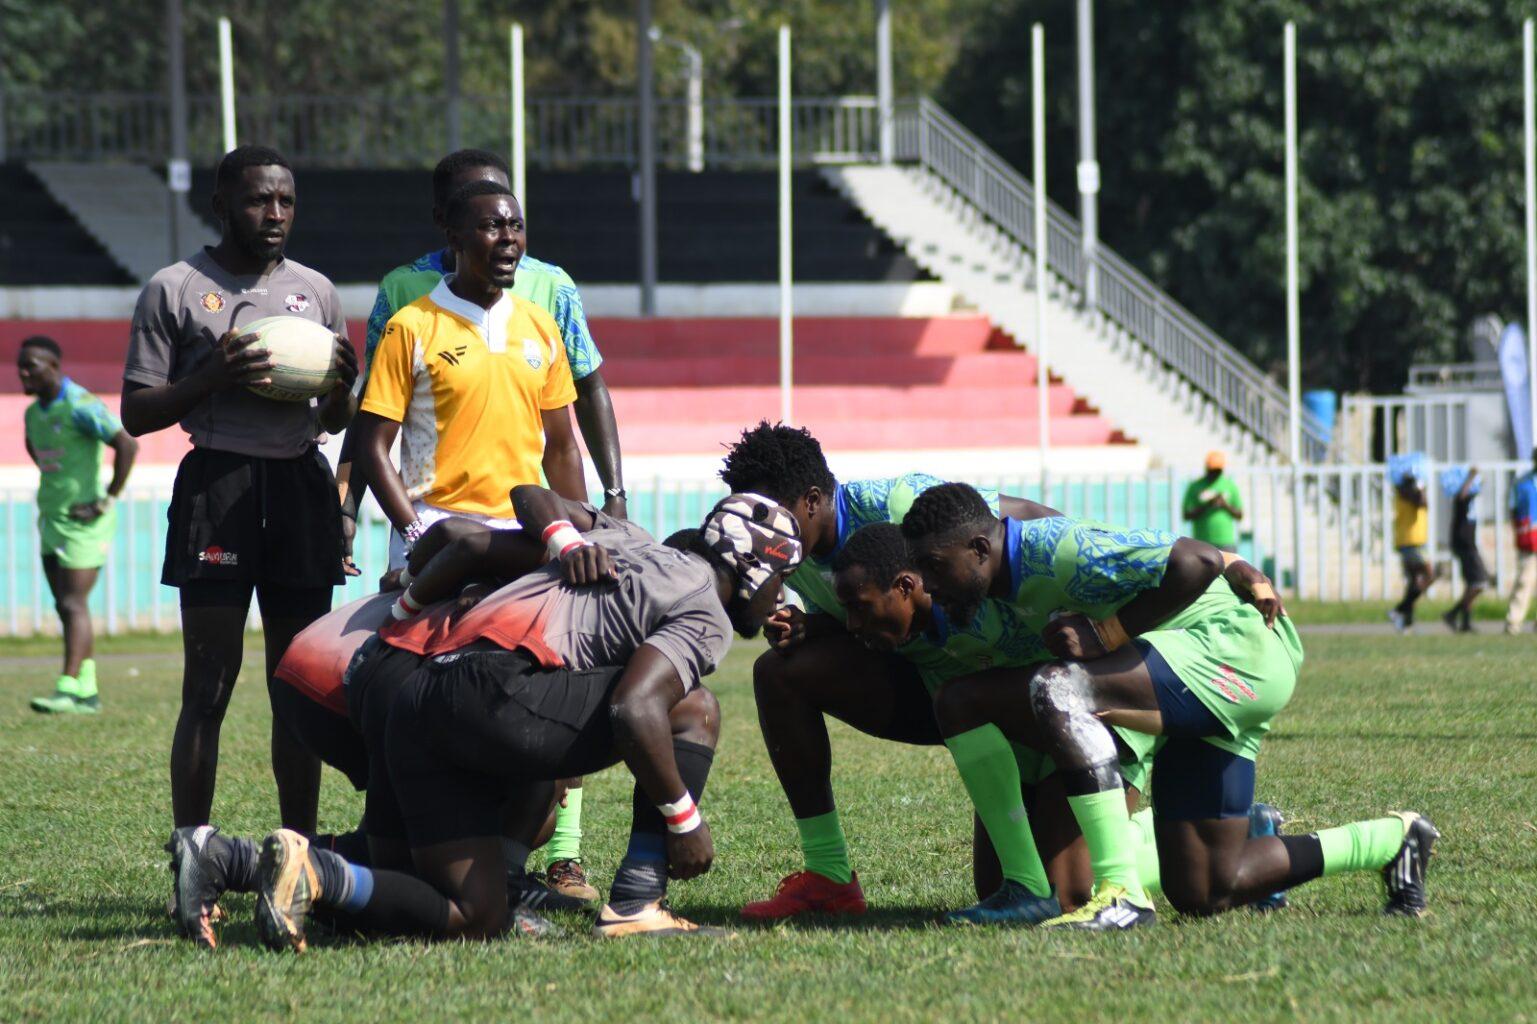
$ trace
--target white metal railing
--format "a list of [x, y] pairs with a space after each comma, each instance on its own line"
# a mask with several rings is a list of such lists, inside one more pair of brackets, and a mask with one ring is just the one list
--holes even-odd
[[[320, 166], [431, 166], [447, 147], [443, 97], [426, 95], [309, 95], [241, 96], [238, 113], [242, 137], [276, 147], [297, 164]], [[163, 162], [169, 149], [169, 112], [166, 97], [153, 93], [84, 94], [10, 91], [0, 98], [0, 152], [10, 159]], [[547, 97], [527, 100], [527, 156], [531, 166], [550, 168], [634, 165], [638, 156], [634, 97]], [[792, 101], [797, 159], [803, 163], [868, 161], [879, 157], [877, 107], [874, 97], [803, 97]], [[706, 165], [729, 168], [771, 168], [777, 158], [776, 99], [768, 97], [706, 98], [702, 103]], [[460, 99], [464, 143], [499, 150], [508, 148], [506, 101], [504, 97], [466, 96]], [[657, 98], [658, 159], [664, 166], [685, 167], [688, 161], [688, 102], [679, 98]], [[210, 165], [220, 156], [220, 108], [216, 95], [189, 96], [189, 136], [194, 164]]]
[[[1097, 311], [1120, 326], [1224, 413], [1280, 453], [1288, 452], [1288, 397], [1283, 389], [1159, 288], [1101, 243], [1095, 251], [1093, 303]], [[926, 98], [897, 108], [897, 159], [921, 164], [1024, 248], [1031, 249], [1034, 211], [1033, 186], [1015, 169], [936, 104]], [[1048, 204], [1047, 251], [1049, 269], [1083, 296], [1088, 272], [1077, 222], [1056, 204]], [[1322, 462], [1330, 452], [1323, 427], [1303, 410], [1303, 461]]]
[[[1245, 505], [1241, 551], [1293, 595], [1334, 600], [1396, 598], [1402, 586], [1392, 531], [1393, 493], [1381, 464], [1309, 466], [1295, 473], [1289, 468], [1239, 468], [1232, 471]], [[90, 604], [100, 628], [111, 634], [136, 630], [175, 631], [180, 627], [176, 592], [159, 584], [169, 489], [132, 486], [118, 505], [117, 535]], [[1067, 514], [1130, 526], [1185, 532], [1181, 504], [1187, 479], [1165, 469], [1132, 474], [1082, 475], [1053, 479], [1052, 503]], [[57, 620], [40, 567], [32, 491], [0, 491], [0, 636], [56, 632]], [[715, 482], [657, 477], [632, 483], [632, 516], [660, 539], [680, 527], [696, 525], [723, 492]], [[1497, 586], [1504, 587], [1516, 565], [1507, 505], [1513, 479], [1529, 467], [1501, 461], [1480, 466], [1485, 485], [1478, 507], [1481, 545]], [[338, 593], [337, 604], [368, 593], [387, 564], [388, 530], [373, 501], [368, 502], [354, 552], [363, 573]], [[1430, 544], [1437, 564], [1447, 564], [1449, 501], [1439, 488], [1439, 466], [1430, 466]], [[972, 481], [1023, 497], [1038, 497], [1038, 478], [1006, 475]], [[1437, 586], [1460, 587], [1460, 570], [1453, 564]], [[1303, 530], [1293, 531], [1293, 511], [1301, 508]], [[1300, 489], [1301, 501], [1293, 503], [1294, 488]]]
[[1407, 393], [1415, 394], [1446, 390], [1499, 390], [1503, 388], [1503, 378], [1499, 364], [1491, 362], [1478, 363], [1417, 364], [1410, 367], [1408, 383], [1404, 386]]

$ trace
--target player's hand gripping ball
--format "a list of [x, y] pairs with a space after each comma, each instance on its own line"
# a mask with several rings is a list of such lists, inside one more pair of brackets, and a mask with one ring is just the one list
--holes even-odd
[[[261, 380], [247, 381], [247, 386], [256, 394], [273, 400], [299, 402], [324, 396], [341, 381], [341, 374], [338, 338], [325, 325], [297, 316], [275, 316], [259, 319], [241, 328], [237, 340], [266, 350], [270, 368]], [[355, 356], [352, 361], [351, 376], [356, 377]]]

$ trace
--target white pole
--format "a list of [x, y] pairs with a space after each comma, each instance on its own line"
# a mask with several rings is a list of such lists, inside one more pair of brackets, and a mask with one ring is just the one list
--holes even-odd
[[1033, 239], [1035, 262], [1035, 334], [1037, 366], [1038, 418], [1042, 503], [1051, 504], [1048, 464], [1050, 453], [1048, 350], [1045, 324], [1048, 285], [1046, 252], [1048, 203], [1046, 189], [1044, 67], [1044, 28], [1037, 22], [1032, 28], [1032, 137], [1034, 190]]
[[1096, 159], [1093, 60], [1093, 33], [1092, 0], [1077, 0], [1079, 160], [1077, 171], [1081, 218], [1081, 243], [1083, 263], [1083, 303], [1089, 309], [1097, 308], [1097, 267], [1095, 261], [1098, 237], [1097, 194], [1100, 188], [1100, 169]]
[[524, 63], [523, 29], [520, 23], [512, 23], [510, 34], [511, 124], [511, 143], [512, 189], [523, 211], [526, 220], [527, 214], [526, 177]]
[[789, 25], [780, 25], [778, 39], [779, 80], [778, 99], [779, 173], [780, 319], [780, 419], [786, 423], [792, 422], [792, 382], [793, 374], [791, 182], [792, 147], [791, 90], [791, 38]]
[[220, 66], [221, 106], [224, 152], [228, 152], [236, 148], [237, 133], [236, 129], [232, 45], [232, 27], [228, 17], [219, 17], [218, 22], [218, 41]]
[[876, 0], [877, 86], [878, 138], [880, 162], [889, 165], [894, 159], [894, 140], [892, 50], [890, 0]]
[[688, 169], [692, 174], [704, 171], [703, 56], [697, 48], [685, 45], [685, 53], [688, 63], [687, 100], [687, 134], [688, 152], [687, 157]]
[[1289, 455], [1293, 465], [1299, 464], [1301, 451], [1300, 410], [1300, 342], [1298, 260], [1298, 199], [1295, 23], [1287, 21], [1284, 32], [1285, 177], [1286, 261], [1286, 298], [1289, 406]]
[[[1534, 436], [1537, 436], [1537, 98], [1533, 98], [1537, 83], [1534, 79], [1534, 22], [1529, 17], [1524, 23], [1525, 163], [1526, 235], [1527, 247], [1527, 311], [1528, 383], [1531, 421]], [[1526, 460], [1530, 452], [1517, 452], [1518, 459]]]

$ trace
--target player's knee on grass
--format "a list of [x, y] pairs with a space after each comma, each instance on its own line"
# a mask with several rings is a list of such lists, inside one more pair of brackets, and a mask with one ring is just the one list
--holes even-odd
[[1110, 732], [1096, 716], [1093, 682], [1089, 673], [1081, 664], [1070, 662], [1053, 662], [1042, 666], [1032, 675], [1029, 686], [1030, 705], [1043, 740], [1053, 748], [1051, 752], [1062, 770], [1081, 769], [1114, 762], [1117, 758], [1116, 744]]

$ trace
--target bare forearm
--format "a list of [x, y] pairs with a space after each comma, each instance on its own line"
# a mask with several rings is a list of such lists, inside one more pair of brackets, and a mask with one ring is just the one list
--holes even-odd
[[386, 516], [397, 529], [403, 531], [416, 519], [415, 511], [399, 472], [389, 462], [387, 451], [378, 451], [366, 446], [353, 468], [361, 468], [366, 477], [370, 480], [379, 503]]
[[1180, 538], [1173, 547], [1162, 580], [1158, 586], [1138, 595], [1119, 610], [1117, 617], [1127, 633], [1134, 636], [1154, 629], [1186, 608], [1202, 595], [1222, 571], [1224, 563], [1221, 553], [1212, 545], [1189, 538]]
[[573, 445], [547, 449], [543, 462], [543, 470], [552, 490], [564, 497], [574, 501], [584, 501], [588, 498], [579, 450]]
[[578, 504], [568, 501], [552, 491], [536, 485], [528, 484], [515, 487], [511, 493], [514, 513], [525, 533], [538, 538], [550, 524], [560, 520], [569, 520], [579, 531], [591, 530], [595, 520]]
[[605, 489], [620, 489], [624, 487], [620, 444], [611, 396], [600, 371], [596, 371], [576, 383], [578, 394], [575, 409], [580, 431]]
[[683, 696], [683, 687], [674, 669], [656, 649], [643, 644], [630, 659], [623, 677], [616, 688], [610, 707], [616, 751], [625, 762], [641, 788], [655, 804], [674, 802], [686, 791], [678, 771], [672, 748], [672, 732], [669, 717], [671, 709]]
[[190, 376], [175, 382], [156, 386], [127, 385], [122, 401], [122, 420], [125, 431], [135, 437], [165, 429], [178, 423], [212, 393], [207, 385], [198, 376]]
[[112, 445], [114, 450], [113, 473], [108, 488], [108, 494], [115, 498], [120, 495], [125, 487], [139, 450], [138, 444], [129, 437], [121, 435]]

